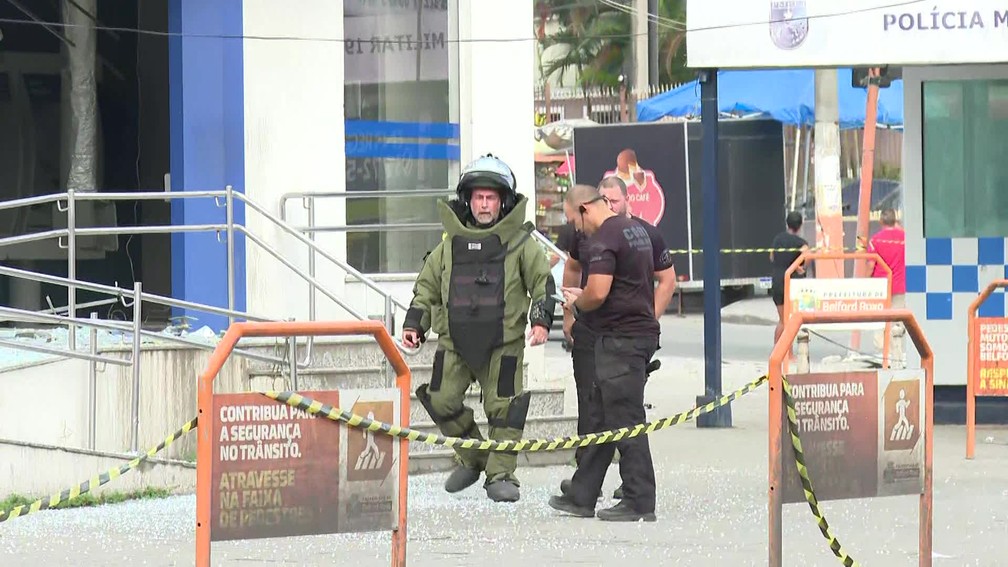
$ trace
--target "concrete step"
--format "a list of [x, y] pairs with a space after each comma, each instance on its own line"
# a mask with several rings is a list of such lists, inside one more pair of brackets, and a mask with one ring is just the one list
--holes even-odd
[[[564, 410], [564, 390], [560, 388], [532, 388], [528, 417], [553, 417], [562, 415]], [[478, 389], [472, 389], [465, 395], [464, 404], [473, 409], [477, 422], [485, 423], [486, 416]], [[431, 421], [430, 417], [427, 412], [413, 393], [411, 399], [410, 424], [425, 424]]]
[[[298, 371], [298, 388], [302, 390], [352, 388], [383, 388], [391, 385], [381, 364], [367, 365], [360, 363], [349, 363], [342, 367], [312, 367]], [[293, 387], [286, 382], [287, 369], [263, 368], [253, 369], [250, 362], [249, 379], [249, 386], [254, 389], [280, 389]], [[420, 384], [429, 383], [432, 375], [433, 363], [426, 364], [411, 365], [411, 390], [413, 393]], [[528, 382], [528, 363], [523, 363], [524, 383]]]
[[[454, 451], [442, 448], [432, 452], [424, 453], [410, 454], [409, 469], [410, 474], [422, 474], [447, 471], [453, 469], [456, 465], [455, 455]], [[525, 453], [519, 454], [517, 475], [521, 480], [523, 468], [565, 465], [573, 463], [574, 455], [574, 449], [549, 452]], [[572, 468], [568, 476], [574, 472]]]
[[[444, 447], [410, 442], [410, 473], [415, 474], [449, 470], [455, 466], [454, 451]], [[576, 433], [577, 420], [576, 416], [537, 416], [527, 419], [523, 437], [527, 439], [564, 437]], [[574, 454], [574, 449], [568, 450], [533, 452], [525, 452], [518, 454], [518, 468], [530, 466], [549, 466], [566, 464], [572, 461]], [[418, 422], [410, 428], [427, 433], [438, 433], [437, 426], [430, 422]], [[477, 420], [484, 437], [487, 431], [486, 420]]]
[[[386, 358], [374, 340], [370, 338], [352, 337], [324, 337], [315, 340], [310, 351], [309, 367], [317, 368], [343, 369], [357, 367], [380, 367], [386, 362]], [[278, 357], [284, 357], [288, 351], [285, 341], [274, 339], [250, 339], [241, 343], [241, 348], [248, 351]], [[410, 367], [422, 367], [432, 365], [437, 342], [427, 341], [418, 354], [403, 357]], [[250, 360], [248, 366], [250, 372], [254, 374], [274, 370], [274, 365], [266, 362]], [[307, 354], [307, 340], [299, 337], [296, 357], [299, 362], [304, 362]]]

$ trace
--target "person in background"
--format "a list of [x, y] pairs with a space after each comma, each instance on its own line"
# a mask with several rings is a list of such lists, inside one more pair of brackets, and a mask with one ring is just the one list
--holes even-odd
[[[773, 238], [772, 245], [773, 250], [769, 255], [772, 266], [772, 277], [771, 294], [778, 313], [778, 322], [775, 329], [774, 338], [774, 345], [779, 340], [784, 328], [784, 305], [789, 299], [784, 296], [784, 278], [787, 270], [801, 254], [809, 249], [808, 242], [797, 234], [801, 228], [803, 221], [802, 214], [798, 211], [790, 211], [785, 218], [786, 230], [779, 233]], [[805, 278], [805, 267], [801, 264], [792, 274], [792, 278]]]
[[[906, 277], [905, 268], [905, 230], [897, 224], [896, 213], [893, 208], [886, 208], [881, 211], [880, 220], [883, 228], [871, 237], [867, 247], [867, 251], [877, 253], [892, 273], [892, 287], [891, 308], [896, 309], [905, 308]], [[871, 259], [868, 264], [872, 272], [872, 277], [886, 277], [886, 270]], [[883, 332], [877, 332], [874, 337], [875, 350], [882, 351], [884, 336]]]

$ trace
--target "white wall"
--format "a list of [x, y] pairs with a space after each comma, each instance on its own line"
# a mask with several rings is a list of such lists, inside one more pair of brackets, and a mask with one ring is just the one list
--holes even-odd
[[[463, 41], [460, 47], [461, 149], [463, 164], [484, 153], [493, 153], [509, 164], [517, 177], [519, 191], [534, 202], [534, 156], [532, 132], [533, 123], [535, 43], [533, 39], [533, 2], [529, 0], [485, 1], [464, 1], [460, 2], [460, 37]], [[487, 39], [515, 40], [524, 38], [528, 41], [491, 42]], [[534, 208], [530, 202], [528, 220], [534, 220]], [[479, 38], [478, 43], [465, 41]]]
[[[534, 114], [535, 43], [533, 35], [533, 0], [481, 1], [464, 1], [460, 1], [459, 34], [462, 40], [459, 51], [461, 152], [463, 164], [480, 155], [490, 152], [507, 162], [515, 173], [519, 192], [529, 199], [526, 215], [527, 220], [535, 221], [534, 141], [531, 132]], [[545, 379], [545, 352], [543, 347], [526, 349], [525, 357], [529, 364], [529, 383], [542, 384]], [[492, 42], [487, 39], [524, 40]]]
[[[340, 41], [265, 41], [246, 38], [244, 44], [245, 157], [246, 194], [274, 214], [278, 214], [281, 194], [292, 191], [311, 192], [343, 190], [345, 177], [343, 89], [344, 48]], [[329, 0], [301, 0], [294, 4], [272, 0], [244, 0], [244, 34], [251, 35], [343, 38], [343, 4]], [[274, 317], [308, 318], [308, 284], [252, 243], [246, 245], [247, 273], [247, 307], [251, 313]], [[307, 248], [254, 213], [247, 213], [247, 226], [302, 269], [307, 270]], [[318, 200], [317, 218], [329, 225], [345, 224], [345, 203], [338, 199]], [[319, 257], [317, 278], [338, 296], [343, 296], [344, 272]], [[341, 233], [319, 234], [318, 244], [338, 258], [345, 259], [345, 239]], [[346, 318], [346, 314], [320, 293], [318, 318]], [[306, 213], [297, 199], [288, 203], [288, 221], [296, 225], [306, 225]]]

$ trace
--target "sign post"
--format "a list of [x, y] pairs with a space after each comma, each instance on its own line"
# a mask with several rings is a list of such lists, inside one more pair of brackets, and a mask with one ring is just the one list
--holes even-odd
[[[843, 313], [866, 312], [878, 312], [891, 308], [892, 292], [892, 272], [878, 254], [873, 252], [817, 252], [805, 251], [795, 260], [784, 274], [784, 314], [785, 324], [795, 312], [832, 312]], [[798, 267], [809, 260], [834, 260], [841, 262], [847, 260], [874, 261], [885, 270], [886, 278], [810, 278], [792, 279], [792, 275]], [[883, 331], [883, 353], [882, 368], [890, 368], [889, 359], [891, 336], [891, 323], [879, 320], [860, 324], [847, 323], [824, 325], [807, 325], [807, 327], [843, 331], [869, 328]]]
[[973, 459], [975, 450], [976, 418], [976, 396], [1008, 396], [1008, 317], [978, 317], [978, 311], [990, 295], [997, 289], [1008, 287], [1008, 279], [1002, 279], [989, 284], [970, 305], [968, 315], [967, 394], [966, 398], [967, 410], [967, 436], [966, 459]]
[[794, 453], [790, 443], [785, 443], [782, 366], [801, 327], [808, 324], [903, 322], [921, 357], [922, 369], [869, 371], [792, 375], [788, 378], [795, 403], [795, 412], [807, 466], [817, 501], [919, 493], [919, 565], [930, 567], [932, 559], [933, 437], [933, 353], [911, 311], [886, 309], [879, 311], [846, 312], [801, 311], [792, 314], [769, 359], [769, 566], [778, 567], [782, 564], [782, 508], [784, 503], [806, 501], [794, 462]]
[[281, 322], [232, 324], [212, 355], [199, 381], [197, 483], [196, 566], [210, 566], [211, 541], [392, 530], [392, 567], [405, 567], [408, 444], [400, 439], [347, 426], [270, 399], [259, 393], [214, 394], [213, 381], [241, 337], [277, 336], [373, 335], [396, 373], [396, 388], [305, 392], [308, 397], [333, 407], [347, 407], [351, 413], [408, 428], [410, 371], [383, 324], [377, 321], [345, 322]]

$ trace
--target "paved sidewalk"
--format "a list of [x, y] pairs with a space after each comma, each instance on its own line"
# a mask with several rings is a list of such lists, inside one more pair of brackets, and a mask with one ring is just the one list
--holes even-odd
[[[619, 524], [561, 516], [545, 504], [562, 479], [573, 473], [570, 466], [520, 470], [523, 500], [514, 505], [492, 504], [477, 486], [455, 496], [442, 491], [444, 473], [410, 478], [408, 566], [415, 567], [480, 566], [762, 565], [767, 563], [767, 393], [764, 386], [733, 405], [734, 428], [722, 430], [697, 429], [692, 422], [651, 435], [659, 486], [657, 523]], [[195, 499], [187, 495], [161, 500], [135, 502], [89, 509], [45, 512], [0, 524], [0, 565], [193, 565]], [[981, 430], [975, 461], [965, 461], [963, 427], [936, 428], [934, 566], [992, 566], [1005, 563], [1008, 521], [1008, 430]], [[911, 496], [825, 503], [824, 510], [844, 548], [864, 566], [917, 566], [917, 498]], [[345, 565], [356, 567], [389, 565], [389, 535], [384, 533], [214, 543], [214, 565]], [[702, 360], [663, 357], [663, 370], [652, 376], [647, 395], [653, 419], [690, 408], [702, 386]], [[838, 566], [805, 504], [785, 507], [785, 565]], [[738, 388], [766, 370], [758, 363], [734, 363], [724, 366], [725, 391]], [[604, 507], [619, 480], [615, 466], [606, 481]], [[550, 365], [562, 369], [563, 357], [552, 353]]]

